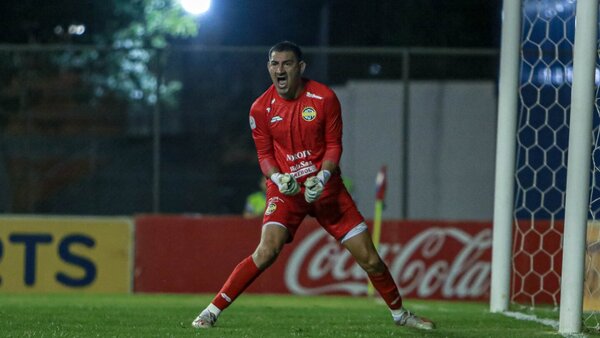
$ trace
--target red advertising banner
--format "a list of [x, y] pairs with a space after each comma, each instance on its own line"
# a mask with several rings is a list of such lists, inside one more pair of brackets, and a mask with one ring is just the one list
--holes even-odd
[[[149, 216], [138, 216], [136, 220], [136, 240], [134, 292], [216, 293], [236, 265], [244, 258], [251, 255], [260, 238], [261, 220], [246, 220], [239, 217]], [[405, 297], [414, 298], [480, 300], [489, 298], [491, 258], [492, 228], [491, 222], [399, 221], [383, 221], [380, 252]], [[367, 277], [348, 252], [319, 227], [315, 220], [310, 218], [305, 220], [292, 243], [286, 245], [275, 264], [265, 271], [248, 289], [248, 293], [291, 293], [305, 295], [328, 294], [340, 294], [363, 295], [367, 290]]]

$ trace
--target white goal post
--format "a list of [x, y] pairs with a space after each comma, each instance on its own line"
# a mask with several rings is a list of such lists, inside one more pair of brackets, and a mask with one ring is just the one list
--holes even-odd
[[[531, 73], [537, 68], [544, 67], [552, 77], [552, 68], [557, 62], [563, 71], [559, 80], [549, 79], [554, 91], [544, 91], [543, 84], [535, 87], [538, 102], [548, 101], [548, 93], [554, 93], [556, 102], [542, 107], [524, 108], [528, 114], [544, 113], [549, 120], [555, 105], [561, 105], [559, 97], [565, 88], [555, 82], [567, 82], [567, 78], [572, 74], [571, 97], [570, 105], [561, 106], [565, 117], [570, 109], [568, 144], [568, 169], [566, 173], [566, 192], [558, 192], [564, 199], [564, 206], [559, 206], [557, 211], [543, 210], [552, 228], [549, 236], [563, 235], [557, 242], [562, 246], [562, 273], [557, 278], [560, 285], [560, 309], [559, 332], [565, 334], [581, 332], [582, 326], [585, 263], [586, 259], [586, 236], [590, 211], [590, 167], [592, 155], [592, 139], [597, 51], [598, 0], [576, 0], [576, 25], [572, 60], [565, 61], [563, 55], [546, 58], [543, 51], [548, 42], [555, 43], [555, 52], [568, 35], [568, 20], [564, 20], [564, 37], [554, 40], [549, 36], [537, 44], [541, 62], [529, 64]], [[525, 107], [527, 100], [521, 96], [527, 90], [519, 84], [523, 41], [528, 42], [526, 34], [521, 38], [521, 29], [523, 8], [521, 0], [504, 0], [504, 6], [500, 65], [494, 218], [490, 312], [508, 311], [511, 300], [511, 279], [514, 273], [513, 261], [517, 243], [523, 245], [523, 239], [519, 242], [513, 234], [513, 225], [517, 224], [515, 186], [518, 128], [521, 121], [518, 116], [519, 104]], [[555, 6], [548, 10], [561, 10], [567, 5], [575, 5], [573, 0], [538, 1], [524, 0], [548, 15], [544, 20], [550, 21], [551, 12], [544, 12], [543, 6]], [[555, 139], [560, 130], [542, 127], [536, 129], [530, 126], [537, 142], [543, 143], [542, 137], [548, 129]], [[553, 277], [536, 270], [537, 277], [542, 285]], [[553, 228], [564, 213], [564, 234]], [[545, 191], [556, 192], [555, 187], [537, 189], [542, 201]], [[533, 182], [536, 176], [553, 169], [532, 170]], [[544, 229], [539, 236], [539, 249], [544, 250]], [[558, 152], [563, 155], [555, 145], [542, 150]], [[559, 175], [560, 168], [551, 173], [553, 181]], [[547, 260], [553, 262], [559, 258], [553, 256], [551, 251]], [[524, 277], [520, 287], [528, 282]], [[524, 196], [520, 203], [525, 205]], [[543, 161], [547, 160], [544, 152]], [[531, 212], [532, 219], [536, 212]]]
[[519, 66], [521, 21], [521, 0], [504, 0], [502, 28], [499, 86], [498, 115], [496, 155], [493, 230], [491, 286], [490, 305], [490, 311], [495, 312], [508, 311], [510, 298], [510, 288], [512, 252], [512, 234], [514, 195], [514, 181], [517, 113], [518, 101]]
[[573, 70], [573, 78], [569, 141], [569, 148], [565, 216], [565, 229], [563, 239], [563, 264], [561, 284], [560, 320], [559, 332], [564, 333], [576, 333], [581, 331], [581, 323], [583, 303], [584, 266], [586, 243], [587, 218], [588, 212], [591, 153], [592, 115], [594, 104], [594, 80], [597, 51], [598, 9], [598, 0], [578, 0], [577, 5]]

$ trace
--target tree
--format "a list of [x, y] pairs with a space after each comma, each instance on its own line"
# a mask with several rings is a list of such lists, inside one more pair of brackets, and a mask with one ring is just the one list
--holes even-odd
[[[160, 80], [160, 70], [167, 54], [167, 47], [174, 39], [191, 37], [197, 34], [198, 26], [194, 17], [185, 13], [175, 0], [117, 0], [99, 1], [63, 0], [59, 6], [42, 1], [21, 2], [14, 10], [12, 14], [28, 13], [26, 27], [36, 27], [27, 30], [26, 39], [18, 42], [41, 44], [61, 41], [64, 47], [27, 51], [14, 50], [0, 53], [0, 71], [3, 90], [0, 94], [0, 130], [7, 137], [0, 150], [0, 186], [5, 188], [0, 196], [0, 211], [15, 212], [36, 212], [38, 203], [50, 198], [69, 185], [93, 174], [99, 160], [90, 155], [82, 135], [89, 135], [90, 130], [100, 130], [95, 112], [116, 111], [122, 114], [143, 113], [151, 119], [150, 106], [160, 104], [177, 105], [176, 93], [182, 85], [176, 81]], [[48, 135], [53, 136], [61, 133], [80, 143], [75, 152], [61, 143], [62, 138], [42, 137]], [[70, 34], [69, 25], [85, 24], [85, 35]], [[88, 118], [88, 120], [71, 119], [73, 112]], [[22, 147], [18, 141], [24, 139], [27, 147]], [[52, 152], [43, 151], [49, 148], [56, 149]], [[37, 5], [48, 6], [36, 9]]]
[[68, 68], [80, 69], [85, 80], [93, 86], [94, 99], [100, 99], [108, 95], [114, 95], [138, 105], [147, 106], [162, 103], [169, 105], [177, 105], [175, 95], [181, 87], [181, 83], [177, 81], [161, 81], [157, 75], [164, 64], [166, 49], [172, 39], [194, 37], [198, 31], [198, 25], [194, 17], [186, 13], [176, 0], [111, 0], [109, 4], [112, 15], [92, 34], [91, 39], [95, 47], [90, 49], [67, 51], [57, 58], [58, 64]]

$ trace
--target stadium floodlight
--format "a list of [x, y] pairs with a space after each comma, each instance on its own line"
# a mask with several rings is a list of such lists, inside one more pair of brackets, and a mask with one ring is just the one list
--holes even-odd
[[184, 10], [191, 14], [196, 15], [200, 15], [206, 13], [210, 8], [211, 4], [211, 0], [179, 0], [180, 3]]

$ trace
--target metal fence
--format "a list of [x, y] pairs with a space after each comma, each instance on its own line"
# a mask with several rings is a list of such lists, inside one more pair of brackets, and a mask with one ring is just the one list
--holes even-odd
[[[156, 212], [169, 213], [240, 214], [247, 194], [258, 189], [259, 170], [247, 121], [249, 106], [271, 84], [266, 71], [267, 47], [174, 47], [164, 50], [123, 49], [101, 50], [91, 46], [22, 46], [0, 45], [0, 211], [14, 213], [99, 215], [112, 215]], [[333, 85], [342, 85], [348, 81], [358, 79], [376, 81], [403, 80], [407, 84], [416, 80], [496, 80], [498, 65], [498, 50], [486, 49], [362, 48], [304, 48], [308, 65], [306, 76]]]

